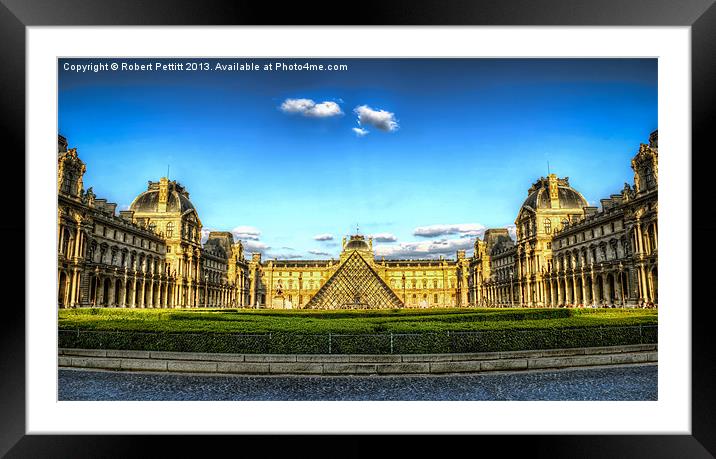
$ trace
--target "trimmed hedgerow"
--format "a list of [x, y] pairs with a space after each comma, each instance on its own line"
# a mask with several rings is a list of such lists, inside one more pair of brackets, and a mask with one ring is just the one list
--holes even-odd
[[200, 309], [182, 310], [146, 310], [93, 308], [88, 309], [60, 310], [58, 323], [60, 347], [239, 353], [336, 353], [355, 354], [471, 352], [652, 343], [657, 341], [657, 311], [637, 309], [470, 309], [314, 311]]
[[59, 334], [59, 346], [66, 348], [84, 348], [223, 353], [316, 354], [371, 354], [462, 353], [623, 345], [656, 343], [658, 334], [656, 325], [607, 327], [490, 330], [479, 332], [438, 332], [411, 334], [397, 334], [393, 333], [340, 335], [328, 334], [302, 334], [280, 333], [245, 335], [222, 333], [153, 333], [130, 331], [81, 331], [61, 330]]

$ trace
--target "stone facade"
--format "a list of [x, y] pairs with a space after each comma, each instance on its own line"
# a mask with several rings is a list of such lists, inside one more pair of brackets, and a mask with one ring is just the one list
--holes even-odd
[[[460, 270], [462, 260], [466, 260], [464, 251], [458, 251], [457, 260], [444, 259], [434, 260], [388, 260], [375, 258], [371, 239], [357, 234], [343, 239], [342, 251], [339, 259], [327, 260], [307, 260], [297, 261], [269, 260], [262, 263], [260, 255], [254, 255], [251, 268], [252, 276], [251, 304], [257, 307], [302, 309], [306, 307], [311, 300], [349, 258], [354, 252], [363, 258], [368, 265], [395, 294], [405, 307], [415, 308], [468, 306], [467, 295], [461, 295], [460, 280], [462, 276]], [[467, 276], [467, 264], [463, 269]]]
[[58, 136], [58, 306], [63, 307], [101, 307], [162, 308], [207, 306], [224, 307], [246, 305], [248, 300], [248, 262], [244, 259], [241, 241], [234, 243], [232, 233], [211, 233], [204, 247], [200, 244], [201, 222], [196, 211], [188, 198], [188, 192], [179, 184], [163, 178], [158, 182], [149, 182], [148, 190], [137, 197], [128, 210], [117, 213], [116, 204], [97, 198], [92, 189], [83, 190], [83, 177], [86, 167], [74, 148], [68, 150], [66, 138]]
[[[153, 183], [131, 203], [129, 210], [116, 212], [116, 205], [97, 198], [91, 188], [84, 190], [82, 177], [87, 167], [61, 135], [58, 140], [58, 302], [61, 307], [98, 306], [149, 308], [208, 307], [239, 307], [292, 309], [315, 308], [412, 307], [506, 307], [651, 306], [657, 303], [658, 136], [656, 130], [633, 158], [634, 185], [625, 184], [623, 191], [601, 200], [601, 209], [590, 207], [582, 195], [570, 186], [568, 177], [558, 178], [554, 173], [533, 182], [515, 220], [516, 241], [511, 238], [506, 228], [489, 229], [475, 241], [472, 258], [459, 249], [454, 259], [396, 260], [376, 259], [371, 239], [357, 233], [344, 239], [340, 258], [328, 260], [264, 260], [257, 252], [247, 261], [241, 241], [235, 241], [230, 232], [211, 232], [205, 244], [201, 243], [202, 223], [185, 187], [165, 177]], [[357, 279], [351, 285], [349, 272]]]
[[581, 195], [569, 186], [568, 178], [560, 179], [551, 174], [533, 184], [515, 222], [517, 243], [494, 244], [489, 241], [490, 229], [485, 235], [485, 240], [476, 242], [474, 255], [470, 261], [470, 280], [471, 304], [489, 306], [564, 307], [602, 307], [607, 306], [630, 307], [655, 307], [658, 302], [657, 286], [658, 270], [657, 236], [658, 220], [658, 131], [653, 131], [647, 144], [641, 144], [631, 163], [634, 174], [634, 186], [625, 183], [622, 192], [601, 200], [601, 209], [590, 207]]

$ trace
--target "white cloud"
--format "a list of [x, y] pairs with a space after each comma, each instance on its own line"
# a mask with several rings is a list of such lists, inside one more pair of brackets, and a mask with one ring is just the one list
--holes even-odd
[[386, 132], [392, 132], [400, 128], [394, 114], [394, 113], [383, 110], [374, 110], [370, 107], [366, 105], [355, 107], [354, 111], [358, 116], [358, 124], [361, 126], [372, 126], [379, 130]]
[[266, 253], [265, 256], [270, 259], [287, 260], [298, 259], [302, 258], [302, 255], [295, 254], [279, 253]]
[[458, 234], [462, 237], [477, 237], [482, 235], [486, 229], [484, 225], [477, 223], [465, 223], [463, 224], [438, 224], [419, 227], [415, 228], [413, 234], [416, 236], [429, 238], [433, 237]]
[[390, 233], [378, 233], [368, 236], [373, 238], [374, 242], [393, 242], [397, 241], [397, 237], [394, 235]]
[[362, 137], [368, 134], [370, 132], [362, 128], [358, 128], [354, 127], [352, 129], [354, 133], [355, 133], [357, 137]]
[[257, 241], [253, 240], [247, 240], [243, 242], [243, 244], [245, 250], [250, 253], [263, 253], [267, 250], [271, 247], [262, 242]]
[[313, 239], [317, 241], [329, 241], [334, 239], [334, 237], [332, 234], [328, 233], [325, 233], [321, 234], [315, 235]]
[[213, 231], [215, 231], [215, 229], [202, 228], [201, 233], [201, 243], [202, 245], [205, 244], [208, 239], [209, 233]]
[[381, 245], [375, 248], [375, 255], [380, 257], [393, 258], [407, 258], [411, 259], [420, 258], [435, 259], [441, 256], [450, 257], [455, 257], [457, 250], [468, 250], [473, 248], [473, 241], [465, 238], [459, 238], [457, 239], [445, 239], [430, 241], [425, 241], [409, 242], [397, 244]]
[[517, 240], [516, 231], [516, 225], [512, 224], [506, 227], [511, 238], [516, 241]]
[[235, 240], [243, 240], [241, 241], [250, 240], [258, 240], [260, 237], [261, 231], [255, 227], [249, 226], [238, 226], [231, 230], [233, 234]]
[[284, 113], [299, 114], [308, 117], [324, 118], [343, 114], [340, 107], [336, 102], [330, 101], [326, 101], [318, 103], [310, 99], [286, 99], [282, 104], [280, 108]]
[[331, 254], [327, 252], [313, 250], [309, 250], [308, 253], [314, 255], [323, 257], [327, 257], [331, 256]]

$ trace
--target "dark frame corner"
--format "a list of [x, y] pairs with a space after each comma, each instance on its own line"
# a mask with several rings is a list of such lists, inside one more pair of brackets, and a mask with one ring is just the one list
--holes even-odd
[[[536, 25], [600, 26], [621, 25], [691, 27], [692, 53], [692, 152], [708, 151], [715, 121], [713, 104], [716, 100], [716, 8], [713, 0], [505, 0], [501, 2], [457, 0], [448, 3], [437, 0], [379, 2], [369, 1], [354, 5], [354, 14], [341, 13], [336, 3], [323, 6], [287, 2], [279, 6], [266, 2], [206, 0], [200, 4], [193, 0], [108, 0], [101, 2], [81, 0], [0, 0], [0, 82], [0, 106], [6, 157], [21, 164], [12, 169], [18, 185], [7, 190], [24, 189], [25, 156], [16, 152], [25, 152], [25, 30], [27, 26], [136, 25]], [[468, 440], [485, 452], [494, 446], [503, 450], [549, 453], [549, 457], [716, 457], [716, 405], [711, 381], [716, 371], [708, 317], [709, 301], [699, 303], [692, 310], [692, 435], [602, 436], [519, 436], [509, 439], [509, 449], [503, 435]], [[25, 313], [19, 302], [6, 302], [2, 322], [0, 368], [0, 454], [15, 457], [70, 456], [74, 457], [127, 456], [139, 449], [139, 438], [123, 436], [51, 436], [25, 435]], [[21, 234], [25, 245], [7, 243], [6, 256], [14, 260], [24, 259], [24, 248], [28, 242], [25, 235], [25, 201], [5, 200], [5, 212], [15, 218], [6, 218], [0, 225], [4, 241], [16, 241]], [[692, 166], [692, 209], [706, 209], [705, 198], [712, 195], [706, 169]], [[700, 257], [692, 261], [694, 300], [709, 282], [707, 269], [696, 270], [699, 259], [711, 259], [712, 245], [700, 243]], [[326, 439], [341, 445], [344, 452], [372, 454], [377, 451], [367, 438], [333, 436]], [[692, 241], [707, 241], [716, 229], [716, 217], [702, 211], [692, 227]], [[188, 437], [143, 437], [140, 442], [176, 449], [185, 455], [192, 450]], [[412, 436], [408, 441], [395, 442], [395, 452], [423, 451], [426, 446], [444, 442]], [[305, 446], [315, 451], [315, 437], [295, 437], [285, 443], [295, 453]], [[230, 448], [244, 448], [225, 436], [212, 438], [204, 444], [233, 442]], [[692, 162], [704, 158], [702, 154], [691, 154]], [[688, 233], [681, 242], [690, 251]]]

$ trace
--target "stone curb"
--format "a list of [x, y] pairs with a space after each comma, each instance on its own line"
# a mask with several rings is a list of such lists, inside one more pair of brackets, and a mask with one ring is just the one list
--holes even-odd
[[59, 349], [58, 362], [60, 367], [189, 373], [276, 375], [374, 375], [477, 373], [483, 372], [532, 370], [658, 362], [657, 344], [627, 346], [461, 354], [369, 355], [306, 355], [220, 354], [115, 350]]

